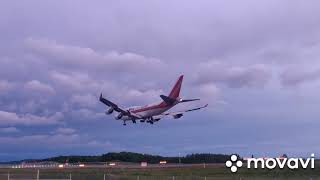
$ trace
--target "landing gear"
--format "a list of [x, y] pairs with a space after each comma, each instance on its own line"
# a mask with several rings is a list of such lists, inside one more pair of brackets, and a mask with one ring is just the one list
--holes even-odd
[[134, 118], [132, 121], [135, 125], [136, 121]]
[[152, 124], [154, 123], [154, 121], [153, 117], [148, 117], [146, 122]]
[[150, 117], [150, 124], [154, 124], [154, 120], [153, 117]]
[[124, 121], [123, 120], [123, 125], [126, 126], [126, 122]]
[[151, 120], [148, 120], [147, 123], [153, 124], [155, 123]]
[[147, 123], [154, 124], [155, 121], [159, 121], [158, 120], [153, 118], [154, 117], [148, 117], [143, 119], [140, 120], [140, 122], [144, 123], [142, 122], [146, 122]]

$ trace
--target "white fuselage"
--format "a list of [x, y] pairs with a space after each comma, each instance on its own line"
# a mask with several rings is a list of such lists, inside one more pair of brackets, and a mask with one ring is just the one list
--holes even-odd
[[[139, 117], [141, 118], [139, 119], [145, 119], [152, 118], [152, 117], [160, 115], [166, 111], [173, 107], [180, 102], [178, 101], [177, 101], [170, 105], [169, 105], [164, 102], [159, 103], [155, 104], [146, 105], [146, 106], [132, 108], [128, 108], [127, 110]], [[126, 116], [122, 116], [119, 120], [132, 120], [130, 117]]]

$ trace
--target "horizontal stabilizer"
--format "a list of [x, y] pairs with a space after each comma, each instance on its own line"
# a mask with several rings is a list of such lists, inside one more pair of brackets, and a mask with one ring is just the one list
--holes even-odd
[[160, 95], [160, 96], [163, 100], [164, 102], [171, 105], [172, 104], [175, 102], [175, 99], [169, 97], [164, 95]]
[[185, 102], [196, 101], [201, 100], [199, 99], [183, 99], [179, 102], [181, 103]]

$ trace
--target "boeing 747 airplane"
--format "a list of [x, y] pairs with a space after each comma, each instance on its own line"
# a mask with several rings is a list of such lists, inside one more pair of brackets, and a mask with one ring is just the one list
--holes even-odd
[[138, 119], [141, 122], [146, 122], [152, 124], [158, 121], [162, 118], [166, 116], [171, 116], [175, 119], [181, 118], [183, 115], [183, 113], [198, 110], [207, 107], [208, 104], [200, 107], [195, 108], [177, 112], [165, 112], [176, 105], [180, 103], [195, 101], [201, 99], [183, 99], [179, 97], [182, 83], [183, 79], [183, 75], [181, 75], [175, 84], [173, 88], [168, 96], [160, 95], [162, 101], [158, 103], [142, 106], [127, 108], [121, 108], [114, 103], [104, 98], [101, 93], [99, 100], [107, 106], [108, 106], [106, 113], [107, 115], [112, 114], [115, 110], [117, 113], [114, 119], [123, 121], [123, 125], [126, 125], [126, 121], [131, 121], [135, 124]]

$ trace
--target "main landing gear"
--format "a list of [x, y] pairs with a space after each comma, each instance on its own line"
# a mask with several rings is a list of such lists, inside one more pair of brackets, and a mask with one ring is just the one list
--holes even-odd
[[[148, 117], [150, 118], [142, 119], [141, 118], [140, 122], [146, 122], [152, 124], [154, 124], [154, 120], [153, 117]], [[134, 124], [138, 121], [136, 119], [132, 119], [132, 121]], [[123, 125], [126, 126], [126, 120], [123, 120]]]
[[148, 117], [147, 123], [153, 124], [154, 123], [153, 118], [154, 117], [150, 117], [149, 119]]

